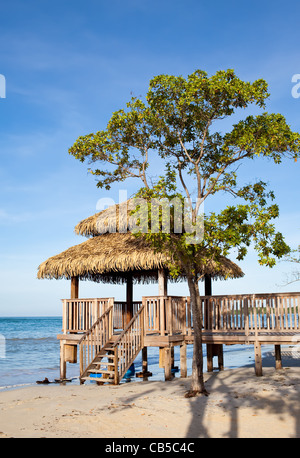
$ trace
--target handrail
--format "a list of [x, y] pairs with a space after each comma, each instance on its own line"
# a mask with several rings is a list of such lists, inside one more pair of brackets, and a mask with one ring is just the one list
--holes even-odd
[[130, 321], [124, 330], [113, 344], [115, 371], [115, 384], [118, 384], [121, 379], [122, 379], [139, 352], [143, 348], [144, 342], [144, 323], [145, 315], [144, 317], [145, 304], [143, 304]]
[[110, 306], [97, 320], [91, 327], [88, 331], [85, 332], [85, 333], [79, 341], [78, 344], [82, 344], [81, 343], [86, 337], [92, 333], [96, 326], [98, 326], [99, 323], [104, 320], [105, 316], [109, 314], [111, 311], [113, 307], [114, 306]]
[[101, 350], [107, 342], [113, 335], [113, 305], [111, 305], [97, 320], [87, 332], [82, 337], [79, 342], [80, 364], [80, 379], [86, 374], [89, 367], [96, 356]]

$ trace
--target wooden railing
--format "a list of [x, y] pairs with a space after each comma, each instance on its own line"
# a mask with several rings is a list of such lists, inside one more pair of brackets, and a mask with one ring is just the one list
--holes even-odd
[[142, 305], [113, 345], [114, 350], [115, 374], [115, 379], [114, 383], [117, 384], [121, 381], [125, 374], [136, 357], [143, 347], [144, 343], [144, 322], [145, 318], [144, 313], [145, 309]]
[[63, 333], [76, 333], [88, 331], [97, 320], [113, 303], [113, 298], [95, 298], [91, 299], [63, 299]]
[[300, 309], [300, 293], [281, 293], [279, 294], [264, 294], [242, 295], [220, 296], [206, 296], [201, 298], [202, 302], [203, 318], [203, 329], [209, 331], [245, 331], [247, 332], [263, 330], [268, 331], [291, 331], [300, 329], [299, 315]]
[[107, 342], [112, 337], [113, 333], [113, 306], [110, 306], [96, 321], [92, 326], [83, 336], [79, 342], [80, 370], [80, 377], [83, 377], [86, 373], [87, 369], [92, 362], [96, 356]]
[[[124, 329], [126, 325], [127, 303], [126, 301], [115, 301], [114, 304], [114, 329]], [[135, 315], [141, 306], [142, 305], [142, 301], [134, 301], [132, 302], [133, 310], [133, 315]]]
[[[215, 296], [201, 296], [202, 312], [202, 327], [204, 331], [218, 332], [235, 331], [249, 332], [263, 330], [267, 332], [276, 331], [300, 330], [300, 293], [282, 293], [278, 294], [258, 294]], [[145, 306], [145, 330], [149, 333], [158, 333], [162, 335], [171, 335], [175, 333], [192, 334], [193, 318], [189, 297], [173, 296], [153, 296], [142, 298]]]
[[143, 297], [143, 303], [145, 307], [145, 330], [149, 333], [158, 333], [162, 335], [171, 335], [180, 332], [186, 334], [191, 334], [192, 330], [192, 318], [190, 306], [190, 298], [183, 296], [150, 296], [148, 297]]
[[[91, 299], [63, 299], [63, 333], [75, 333], [86, 332], [104, 312], [109, 306], [114, 305], [114, 316], [113, 325], [114, 329], [124, 329], [126, 320], [127, 303], [124, 301], [114, 301], [114, 298], [93, 298]], [[133, 314], [135, 314], [142, 305], [142, 301], [133, 301]]]
[[[255, 330], [276, 331], [300, 330], [300, 293], [282, 293], [278, 294], [254, 294], [215, 296], [201, 296], [203, 324], [203, 330], [211, 332], [242, 331], [250, 332]], [[144, 324], [146, 333], [165, 335], [171, 335], [175, 333], [191, 335], [193, 327], [193, 316], [189, 297], [181, 296], [148, 296], [143, 298], [143, 302], [139, 301], [133, 302], [133, 310], [134, 316], [143, 304], [145, 320]], [[82, 333], [88, 331], [103, 313], [114, 304], [113, 323], [113, 329], [124, 329], [127, 306], [125, 301], [116, 301], [112, 298], [101, 299], [63, 299], [63, 333]]]

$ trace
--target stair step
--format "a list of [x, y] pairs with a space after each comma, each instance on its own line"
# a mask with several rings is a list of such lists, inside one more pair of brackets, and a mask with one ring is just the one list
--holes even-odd
[[88, 380], [104, 383], [114, 384], [112, 383], [114, 383], [114, 379], [113, 378], [111, 379], [105, 379], [101, 378], [97, 379], [98, 378], [90, 377], [87, 376], [85, 377], [80, 378], [85, 381]]
[[106, 370], [94, 369], [89, 369], [88, 372], [90, 373], [105, 374], [114, 375], [115, 372], [110, 370]]
[[[96, 358], [101, 358], [101, 360], [104, 358], [111, 359], [109, 360], [114, 360], [114, 356], [106, 355], [102, 355], [104, 356], [99, 356]], [[96, 363], [100, 363], [102, 361], [93, 361]]]

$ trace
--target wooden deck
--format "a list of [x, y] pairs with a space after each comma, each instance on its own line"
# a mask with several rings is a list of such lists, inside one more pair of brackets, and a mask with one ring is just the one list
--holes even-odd
[[[66, 362], [77, 362], [77, 347], [79, 348], [80, 376], [82, 381], [98, 373], [108, 382], [119, 383], [139, 352], [143, 351], [143, 362], [144, 372], [147, 373], [147, 347], [154, 346], [160, 348], [161, 365], [165, 368], [165, 379], [171, 378], [172, 352], [174, 346], [180, 345], [181, 375], [186, 377], [186, 344], [193, 344], [193, 319], [189, 297], [179, 296], [144, 296], [141, 301], [133, 303], [133, 317], [127, 326], [125, 322], [127, 302], [116, 301], [112, 298], [70, 299], [63, 299], [63, 332], [59, 337], [61, 344], [61, 378], [66, 378]], [[223, 368], [223, 345], [244, 344], [254, 346], [256, 375], [262, 375], [261, 345], [271, 344], [275, 346], [276, 368], [281, 367], [280, 348], [281, 344], [296, 345], [300, 344], [300, 323], [299, 319], [300, 293], [284, 293], [280, 294], [252, 294], [224, 296], [205, 296], [201, 297], [203, 322], [202, 327], [203, 343], [207, 345], [208, 370], [212, 370], [212, 358], [218, 355], [219, 367]]]

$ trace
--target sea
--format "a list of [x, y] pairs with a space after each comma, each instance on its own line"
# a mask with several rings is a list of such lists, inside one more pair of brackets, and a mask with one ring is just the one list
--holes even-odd
[[[0, 391], [36, 385], [38, 381], [42, 381], [46, 378], [52, 383], [56, 383], [60, 376], [60, 346], [56, 335], [61, 333], [62, 327], [62, 317], [0, 317]], [[233, 369], [243, 367], [254, 367], [254, 346], [242, 345], [224, 345], [224, 369]], [[164, 370], [159, 367], [159, 348], [148, 348], [148, 370], [153, 374], [148, 380], [164, 380]], [[300, 361], [296, 353], [287, 348], [282, 347], [282, 358], [283, 366], [300, 366]], [[275, 366], [274, 351], [274, 346], [262, 346], [263, 366]], [[79, 384], [79, 364], [67, 363], [67, 373], [68, 383]], [[192, 372], [192, 365], [193, 345], [187, 345], [187, 363], [188, 377]], [[180, 377], [180, 371], [176, 372], [176, 367], [180, 367], [179, 347], [175, 348], [174, 352], [175, 362], [175, 368], [174, 377]], [[143, 369], [141, 355], [139, 354], [134, 363], [135, 374]], [[143, 381], [134, 375], [123, 380], [123, 383]], [[204, 373], [206, 370], [206, 346], [203, 344], [204, 366]], [[217, 358], [214, 358], [214, 365], [217, 365]]]

